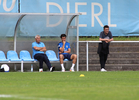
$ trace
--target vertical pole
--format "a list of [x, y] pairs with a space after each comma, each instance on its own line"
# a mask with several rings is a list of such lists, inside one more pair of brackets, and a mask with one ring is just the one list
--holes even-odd
[[87, 72], [88, 70], [88, 42], [86, 42], [86, 60]]
[[14, 51], [16, 51], [16, 35], [14, 35]]
[[16, 24], [14, 32], [14, 51], [16, 51], [16, 41], [17, 29], [18, 25], [22, 19], [25, 15], [24, 13], [23, 15], [21, 15]]
[[14, 64], [14, 69], [16, 72], [16, 64]]
[[20, 13], [20, 8], [21, 4], [20, 6], [20, 0], [18, 0], [18, 13]]
[[76, 16], [76, 20], [77, 32], [77, 71], [79, 71], [79, 24], [78, 26], [79, 22], [79, 16]]
[[33, 72], [33, 64], [31, 64], [31, 72]]
[[23, 72], [23, 61], [21, 61], [21, 72]]

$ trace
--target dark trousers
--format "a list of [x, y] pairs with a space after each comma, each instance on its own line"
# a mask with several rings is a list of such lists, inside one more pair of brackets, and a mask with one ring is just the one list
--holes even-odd
[[101, 53], [100, 55], [99, 53], [100, 60], [101, 68], [105, 68], [105, 65], [108, 55], [109, 54], [105, 54]]
[[51, 64], [46, 54], [45, 54], [37, 53], [39, 54], [35, 54], [34, 57], [36, 59], [40, 62], [39, 63], [40, 68], [43, 68], [43, 61], [44, 61], [49, 69], [50, 71], [51, 65]]

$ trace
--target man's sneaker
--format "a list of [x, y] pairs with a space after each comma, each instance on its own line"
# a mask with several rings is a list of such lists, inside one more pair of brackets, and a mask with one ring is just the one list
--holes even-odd
[[106, 72], [107, 70], [106, 71], [103, 67], [101, 70], [101, 72]]
[[75, 72], [74, 69], [70, 69], [70, 72]]
[[51, 67], [50, 70], [50, 72], [53, 72], [55, 69], [55, 67]]
[[39, 72], [43, 72], [43, 69], [41, 68], [40, 67]]
[[65, 69], [62, 69], [62, 72], [65, 72]]

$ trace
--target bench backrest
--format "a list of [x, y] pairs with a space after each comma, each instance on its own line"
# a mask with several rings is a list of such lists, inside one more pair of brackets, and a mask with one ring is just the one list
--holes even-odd
[[47, 49], [46, 54], [49, 60], [58, 60], [57, 56], [56, 58], [56, 53], [52, 50], [48, 50]]
[[27, 50], [23, 50], [21, 51], [20, 52], [20, 59], [23, 59], [21, 60], [26, 59], [32, 59], [29, 52]]
[[0, 50], [0, 60], [6, 60], [6, 58], [4, 52]]
[[7, 52], [7, 59], [18, 60], [19, 59], [17, 53], [15, 51], [11, 50]]

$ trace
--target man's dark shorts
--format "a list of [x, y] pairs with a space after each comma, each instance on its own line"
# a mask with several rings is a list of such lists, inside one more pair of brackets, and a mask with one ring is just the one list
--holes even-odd
[[65, 53], [67, 54], [62, 54], [64, 57], [64, 59], [69, 59], [67, 60], [72, 61], [71, 56], [73, 54]]

